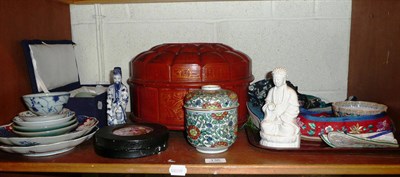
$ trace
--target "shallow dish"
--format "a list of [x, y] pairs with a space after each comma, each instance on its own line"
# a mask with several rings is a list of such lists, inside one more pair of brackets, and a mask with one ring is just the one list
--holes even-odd
[[40, 93], [30, 94], [22, 96], [22, 98], [29, 110], [38, 115], [52, 115], [60, 113], [69, 100], [70, 94], [69, 92], [52, 92], [48, 93]]
[[65, 152], [87, 140], [91, 138], [98, 129], [97, 127], [94, 129], [89, 133], [79, 138], [65, 141], [63, 141], [56, 143], [42, 145], [26, 146], [25, 147], [21, 146], [0, 146], [0, 149], [6, 152], [13, 153], [17, 153], [28, 156], [46, 156], [53, 155]]
[[0, 142], [4, 144], [10, 145], [23, 146], [27, 146], [38, 145], [49, 144], [64, 141], [73, 139], [81, 136], [87, 133], [93, 129], [98, 124], [98, 120], [96, 118], [79, 115], [77, 119], [79, 123], [78, 127], [74, 130], [68, 133], [60, 135], [55, 136], [37, 137], [21, 137], [13, 132], [12, 129], [11, 124], [0, 126]]
[[349, 134], [342, 132], [330, 132], [326, 134], [321, 135], [321, 139], [330, 146], [336, 148], [341, 148], [339, 147], [346, 148], [398, 148], [399, 146], [398, 142], [397, 141], [394, 137], [392, 132], [390, 131], [382, 131], [384, 132], [379, 132], [360, 134]]
[[370, 115], [374, 115], [382, 113], [387, 111], [387, 106], [385, 105], [372, 102], [360, 101], [343, 101], [339, 102], [334, 102], [332, 105], [332, 109], [335, 115], [340, 117], [345, 116], [357, 116]]
[[59, 114], [42, 116], [39, 116], [30, 111], [25, 111], [18, 114], [18, 117], [22, 119], [23, 121], [30, 122], [45, 121], [54, 120], [66, 117], [73, 116], [75, 115], [75, 112], [70, 110], [66, 108], [64, 108]]
[[60, 135], [66, 133], [70, 131], [76, 127], [77, 127], [78, 123], [78, 122], [73, 123], [73, 124], [66, 127], [61, 128], [57, 129], [49, 130], [45, 131], [31, 132], [26, 132], [20, 131], [13, 129], [12, 131], [16, 134], [21, 135], [19, 136], [32, 137], [49, 136], [53, 136]]
[[45, 121], [41, 121], [29, 122], [25, 121], [19, 117], [18, 116], [13, 118], [13, 122], [18, 125], [26, 127], [36, 128], [40, 128], [50, 126], [54, 126], [59, 125], [70, 121], [75, 118], [74, 117], [75, 114], [72, 115], [67, 117], [66, 117], [58, 119]]
[[77, 122], [75, 117], [69, 120], [69, 121], [57, 124], [45, 125], [47, 124], [32, 126], [23, 126], [19, 125], [14, 122], [12, 125], [12, 128], [15, 130], [22, 132], [28, 132], [26, 133], [33, 132], [41, 132], [46, 131], [59, 129], [70, 126], [71, 125]]

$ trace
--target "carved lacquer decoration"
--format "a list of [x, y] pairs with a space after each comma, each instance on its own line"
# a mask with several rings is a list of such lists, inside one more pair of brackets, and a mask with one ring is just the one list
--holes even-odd
[[183, 124], [184, 115], [183, 104], [183, 100], [187, 92], [186, 90], [175, 90], [163, 89], [160, 93], [160, 100], [163, 104], [161, 105], [160, 112], [160, 118], [161, 120], [169, 122], [169, 123], [174, 122], [182, 122]]

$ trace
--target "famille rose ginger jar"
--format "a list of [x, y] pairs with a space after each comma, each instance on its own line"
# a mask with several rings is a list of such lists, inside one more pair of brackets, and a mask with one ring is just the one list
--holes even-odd
[[238, 108], [238, 125], [241, 126], [247, 121], [248, 115], [246, 104], [248, 97], [247, 93], [249, 84], [254, 78], [252, 74], [251, 59], [245, 54], [224, 44], [218, 43], [168, 43], [155, 46], [150, 49], [139, 54], [130, 61], [130, 77], [128, 81], [130, 87], [130, 91], [132, 119], [137, 122], [142, 122], [162, 124], [170, 130], [185, 130], [184, 99], [185, 95], [194, 90], [198, 90], [202, 85], [218, 85], [225, 89], [231, 90], [237, 94], [240, 106]]
[[188, 93], [184, 100], [185, 116], [186, 120], [185, 125], [188, 142], [195, 147], [199, 152], [206, 153], [220, 153], [225, 151], [236, 141], [238, 126], [238, 96], [233, 91], [222, 89], [217, 85], [204, 85], [200, 90], [196, 90]]

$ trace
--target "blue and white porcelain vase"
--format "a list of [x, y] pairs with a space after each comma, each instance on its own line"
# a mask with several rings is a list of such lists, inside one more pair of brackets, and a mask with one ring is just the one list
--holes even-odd
[[206, 85], [201, 87], [203, 89], [193, 91], [187, 94], [184, 101], [185, 113], [185, 127], [188, 141], [192, 145], [200, 152], [212, 154], [224, 152], [234, 143], [237, 137], [237, 129], [238, 131], [237, 119], [238, 97], [233, 91], [221, 89], [221, 87], [217, 85]]

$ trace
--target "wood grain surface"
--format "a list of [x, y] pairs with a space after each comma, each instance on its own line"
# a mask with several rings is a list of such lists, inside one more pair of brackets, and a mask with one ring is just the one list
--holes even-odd
[[0, 3], [0, 65], [0, 124], [9, 123], [13, 117], [17, 115], [18, 113], [27, 109], [22, 101], [21, 96], [32, 92], [29, 78], [27, 70], [27, 66], [21, 43], [22, 40], [27, 39], [59, 40], [62, 39], [71, 39], [71, 29], [69, 5], [58, 1], [50, 0], [1, 0]]
[[[52, 172], [75, 173], [100, 173], [141, 174], [169, 174], [169, 168], [173, 165], [185, 165], [187, 169], [187, 174], [400, 174], [400, 153], [396, 153], [390, 152], [386, 153], [382, 152], [381, 153], [349, 151], [330, 152], [326, 151], [282, 151], [261, 149], [253, 146], [248, 142], [245, 131], [241, 130], [238, 135], [238, 139], [228, 151], [220, 154], [203, 154], [196, 151], [194, 147], [190, 146], [187, 142], [182, 132], [171, 132], [167, 150], [156, 155], [134, 159], [115, 159], [98, 156], [95, 152], [91, 140], [80, 145], [70, 152], [53, 156], [45, 157], [27, 157], [16, 154], [11, 154], [0, 151], [0, 171], [7, 172]], [[227, 162], [219, 164], [209, 164], [205, 163], [205, 158], [225, 158]]]
[[378, 1], [372, 0], [353, 0], [350, 48], [350, 55], [348, 83], [348, 95], [356, 95], [360, 100], [378, 102], [387, 105], [389, 114], [397, 126], [397, 130], [400, 130], [400, 67], [400, 1], [388, 0], [382, 0]]

